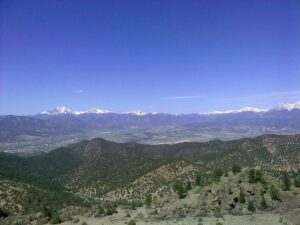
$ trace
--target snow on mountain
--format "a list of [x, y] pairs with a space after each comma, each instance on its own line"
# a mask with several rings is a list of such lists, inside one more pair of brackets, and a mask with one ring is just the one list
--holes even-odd
[[274, 111], [274, 110], [278, 111], [283, 110], [291, 111], [295, 109], [300, 109], [300, 100], [299, 102], [292, 104], [280, 104], [272, 108], [270, 111]]
[[218, 111], [214, 111], [206, 113], [201, 113], [201, 115], [210, 115], [227, 114], [237, 113], [246, 112], [257, 112], [255, 113], [265, 112], [269, 110], [256, 108], [249, 107], [245, 107], [237, 110]]
[[[229, 114], [233, 114], [245, 112], [265, 113], [266, 112], [277, 111], [284, 110], [291, 111], [295, 109], [300, 109], [300, 100], [299, 102], [292, 104], [280, 104], [270, 109], [271, 110], [249, 107], [245, 107], [240, 109], [234, 110], [218, 111], [214, 111], [206, 113], [200, 113], [200, 115], [210, 115]], [[48, 111], [42, 112], [42, 114], [50, 115], [71, 114], [75, 115], [92, 114], [99, 114], [112, 113], [109, 111], [104, 109], [94, 108], [89, 109], [85, 111], [75, 111], [73, 112], [68, 108], [64, 106], [60, 106]], [[139, 116], [143, 116], [149, 114], [147, 113], [139, 110], [129, 111], [131, 112], [121, 113], [118, 114], [130, 114]], [[154, 112], [152, 113], [148, 113], [153, 115], [154, 115], [159, 113]]]
[[42, 114], [53, 115], [65, 114], [69, 114], [73, 112], [68, 108], [64, 106], [58, 106], [60, 107], [56, 107], [53, 109], [48, 111], [42, 112]]
[[135, 114], [133, 115], [143, 116], [147, 114], [148, 113], [139, 110], [135, 110], [135, 111], [128, 112], [125, 114]]
[[43, 112], [42, 113], [42, 114], [51, 115], [71, 114], [77, 115], [88, 114], [100, 114], [109, 113], [110, 111], [104, 109], [94, 108], [89, 109], [85, 111], [76, 111], [74, 112], [72, 111], [68, 108], [64, 106], [60, 106], [55, 108], [54, 109]]
[[96, 108], [92, 108], [86, 111], [77, 111], [72, 114], [78, 115], [85, 114], [102, 114], [109, 113], [110, 111], [103, 109]]

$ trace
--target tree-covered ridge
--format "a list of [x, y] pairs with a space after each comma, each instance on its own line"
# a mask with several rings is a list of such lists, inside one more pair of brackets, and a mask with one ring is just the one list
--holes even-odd
[[[218, 140], [202, 143], [183, 143], [171, 145], [146, 145], [134, 143], [118, 143], [110, 142], [100, 138], [84, 141], [54, 150], [49, 153], [30, 157], [23, 157], [11, 154], [0, 153], [0, 180], [4, 188], [2, 192], [11, 195], [10, 199], [17, 204], [5, 203], [2, 213], [5, 217], [7, 212], [20, 213], [27, 213], [43, 211], [48, 212], [49, 221], [53, 219], [59, 221], [58, 211], [75, 206], [86, 207], [101, 203], [100, 211], [109, 215], [117, 211], [116, 207], [121, 204], [131, 208], [135, 208], [147, 202], [147, 207], [152, 204], [167, 204], [159, 200], [168, 201], [175, 196], [184, 201], [192, 189], [203, 189], [208, 192], [202, 196], [204, 203], [211, 187], [220, 190], [212, 195], [222, 197], [225, 207], [231, 207], [233, 203], [227, 203], [231, 201], [238, 201], [243, 208], [254, 212], [259, 208], [268, 208], [271, 200], [280, 202], [282, 197], [282, 191], [288, 192], [300, 186], [299, 168], [299, 157], [300, 135], [288, 136], [266, 135], [255, 138], [249, 138], [226, 142]], [[227, 188], [225, 192], [234, 192], [237, 199], [228, 199], [219, 187], [222, 181]], [[267, 194], [261, 196], [256, 193], [260, 189], [266, 189]], [[250, 186], [255, 188], [256, 198], [252, 197]], [[1, 196], [6, 200], [8, 195]], [[236, 186], [229, 185], [230, 182]]]

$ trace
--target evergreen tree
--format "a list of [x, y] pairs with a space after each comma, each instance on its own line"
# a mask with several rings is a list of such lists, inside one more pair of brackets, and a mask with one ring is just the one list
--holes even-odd
[[176, 192], [179, 198], [184, 198], [186, 195], [186, 191], [185, 191], [183, 186], [181, 185], [179, 185]]
[[134, 200], [133, 200], [131, 205], [131, 209], [134, 210], [136, 210], [136, 208]]
[[300, 187], [300, 177], [295, 177], [294, 180], [294, 186], [296, 187]]
[[245, 195], [242, 189], [243, 188], [240, 188], [239, 199], [240, 204], [241, 203], [245, 203], [246, 202], [245, 197]]
[[268, 208], [268, 206], [265, 199], [264, 195], [263, 194], [261, 201], [261, 208], [264, 210]]
[[176, 192], [179, 198], [183, 198], [186, 197], [186, 190], [183, 186], [182, 182], [180, 181], [176, 181], [173, 186], [174, 193], [175, 192]]
[[147, 194], [145, 199], [145, 203], [146, 207], [150, 207], [152, 202], [152, 198], [151, 194]]
[[0, 218], [3, 217], [8, 217], [9, 215], [9, 213], [4, 209], [0, 208]]
[[187, 192], [188, 191], [192, 189], [191, 182], [189, 181], [187, 181], [186, 188]]
[[219, 181], [221, 177], [224, 173], [224, 171], [220, 168], [215, 168], [213, 171], [213, 177], [215, 181]]
[[200, 186], [201, 184], [201, 175], [196, 175], [195, 180], [195, 184], [196, 186]]
[[279, 191], [273, 184], [270, 189], [270, 195], [272, 200], [280, 200], [280, 196]]
[[249, 201], [248, 204], [248, 210], [252, 212], [255, 212], [256, 208], [255, 210], [255, 206], [253, 202], [251, 201]]
[[289, 176], [287, 172], [284, 172], [282, 178], [283, 186], [283, 190], [286, 191], [290, 190], [291, 182]]
[[235, 164], [232, 166], [232, 171], [234, 174], [242, 172], [241, 171], [241, 167], [239, 165]]

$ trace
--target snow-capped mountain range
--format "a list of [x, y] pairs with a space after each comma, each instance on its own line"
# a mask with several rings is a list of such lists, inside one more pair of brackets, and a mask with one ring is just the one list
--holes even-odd
[[[71, 114], [75, 115], [90, 114], [100, 114], [113, 113], [110, 111], [105, 109], [93, 108], [89, 109], [85, 111], [73, 111], [70, 109], [64, 106], [59, 106], [47, 111], [45, 111], [40, 114], [47, 115], [54, 115]], [[139, 110], [134, 110], [136, 111], [132, 111], [124, 113], [119, 113], [122, 114], [132, 114], [140, 116], [142, 116], [148, 114], [144, 112]]]
[[[249, 107], [244, 107], [240, 109], [232, 110], [219, 111], [215, 111], [204, 113], [199, 113], [199, 115], [212, 115], [229, 114], [233, 114], [246, 112], [263, 113], [274, 111], [280, 111], [284, 110], [289, 112], [295, 109], [300, 109], [300, 100], [299, 102], [292, 104], [280, 104], [270, 109], [265, 109]], [[75, 115], [92, 114], [98, 114], [115, 113], [105, 109], [93, 108], [89, 109], [85, 111], [73, 111], [70, 109], [64, 106], [60, 106], [53, 109], [46, 111], [45, 111], [40, 114], [47, 115], [56, 115], [71, 114]], [[147, 113], [139, 110], [135, 110], [133, 111], [122, 113], [116, 113], [118, 114], [130, 114], [140, 116], [144, 116], [148, 114], [158, 114], [155, 112], [151, 113]]]
[[235, 110], [219, 111], [214, 111], [206, 113], [202, 113], [202, 115], [208, 115], [225, 114], [237, 113], [246, 112], [258, 112], [256, 113], [265, 112], [269, 111], [267, 109], [263, 109], [248, 107], [243, 107], [243, 108]]
[[291, 111], [295, 109], [300, 109], [300, 100], [299, 102], [292, 104], [280, 104], [272, 108], [271, 110], [279, 110], [277, 111], [284, 110]]

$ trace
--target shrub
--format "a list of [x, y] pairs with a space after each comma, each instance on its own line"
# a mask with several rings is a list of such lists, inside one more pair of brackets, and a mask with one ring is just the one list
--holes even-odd
[[146, 207], [150, 207], [152, 202], [152, 198], [151, 194], [147, 194], [145, 199], [145, 203]]
[[51, 213], [52, 214], [50, 209], [47, 207], [43, 207], [42, 210], [42, 214], [46, 217], [51, 218], [52, 217]]
[[282, 176], [283, 188], [284, 191], [286, 191], [290, 190], [291, 182], [289, 176], [287, 172], [284, 172]]
[[227, 177], [228, 177], [228, 171], [226, 169], [225, 172], [224, 176]]
[[300, 177], [295, 177], [294, 180], [294, 186], [296, 187], [300, 187]]
[[198, 174], [197, 176], [196, 174], [195, 181], [195, 185], [198, 186], [204, 186], [205, 184], [205, 180], [206, 180], [204, 176], [200, 174]]
[[58, 213], [56, 212], [52, 214], [52, 217], [49, 222], [51, 224], [58, 224], [62, 222], [62, 221]]
[[224, 225], [220, 222], [217, 222], [216, 225]]
[[273, 184], [270, 189], [270, 195], [272, 200], [280, 200], [280, 196], [279, 191]]
[[264, 210], [268, 208], [268, 206], [264, 197], [265, 196], [262, 196], [261, 203], [260, 204], [262, 209]]
[[242, 172], [241, 171], [241, 167], [239, 165], [235, 164], [232, 166], [232, 171], [234, 174]]
[[112, 208], [107, 208], [106, 211], [106, 215], [112, 215], [113, 213], [113, 212]]
[[259, 182], [264, 183], [266, 182], [261, 171], [259, 170], [250, 169], [248, 175], [248, 179], [249, 183], [255, 183]]
[[186, 188], [187, 192], [188, 191], [192, 189], [191, 182], [189, 181], [187, 181]]
[[240, 188], [239, 199], [240, 204], [241, 203], [245, 203], [246, 202], [245, 197], [245, 195], [242, 189], [243, 188]]
[[83, 225], [89, 225], [84, 221], [80, 224]]
[[200, 186], [201, 184], [201, 175], [196, 175], [195, 180], [195, 184], [196, 186]]
[[175, 191], [180, 199], [186, 197], [186, 189], [185, 189], [180, 181], [176, 181], [174, 185], [173, 186], [174, 191]]
[[101, 206], [98, 207], [99, 211], [98, 209], [98, 214], [103, 215], [101, 214], [105, 214], [105, 211], [103, 207]]
[[215, 181], [219, 181], [221, 176], [224, 174], [223, 170], [220, 168], [215, 168], [213, 171], [213, 177]]
[[9, 216], [9, 212], [6, 210], [2, 208], [0, 208], [0, 217], [8, 217]]
[[129, 225], [136, 225], [136, 224], [135, 220], [130, 220], [128, 224]]
[[255, 212], [255, 207], [253, 202], [251, 201], [249, 201], [248, 204], [248, 210], [252, 212]]

